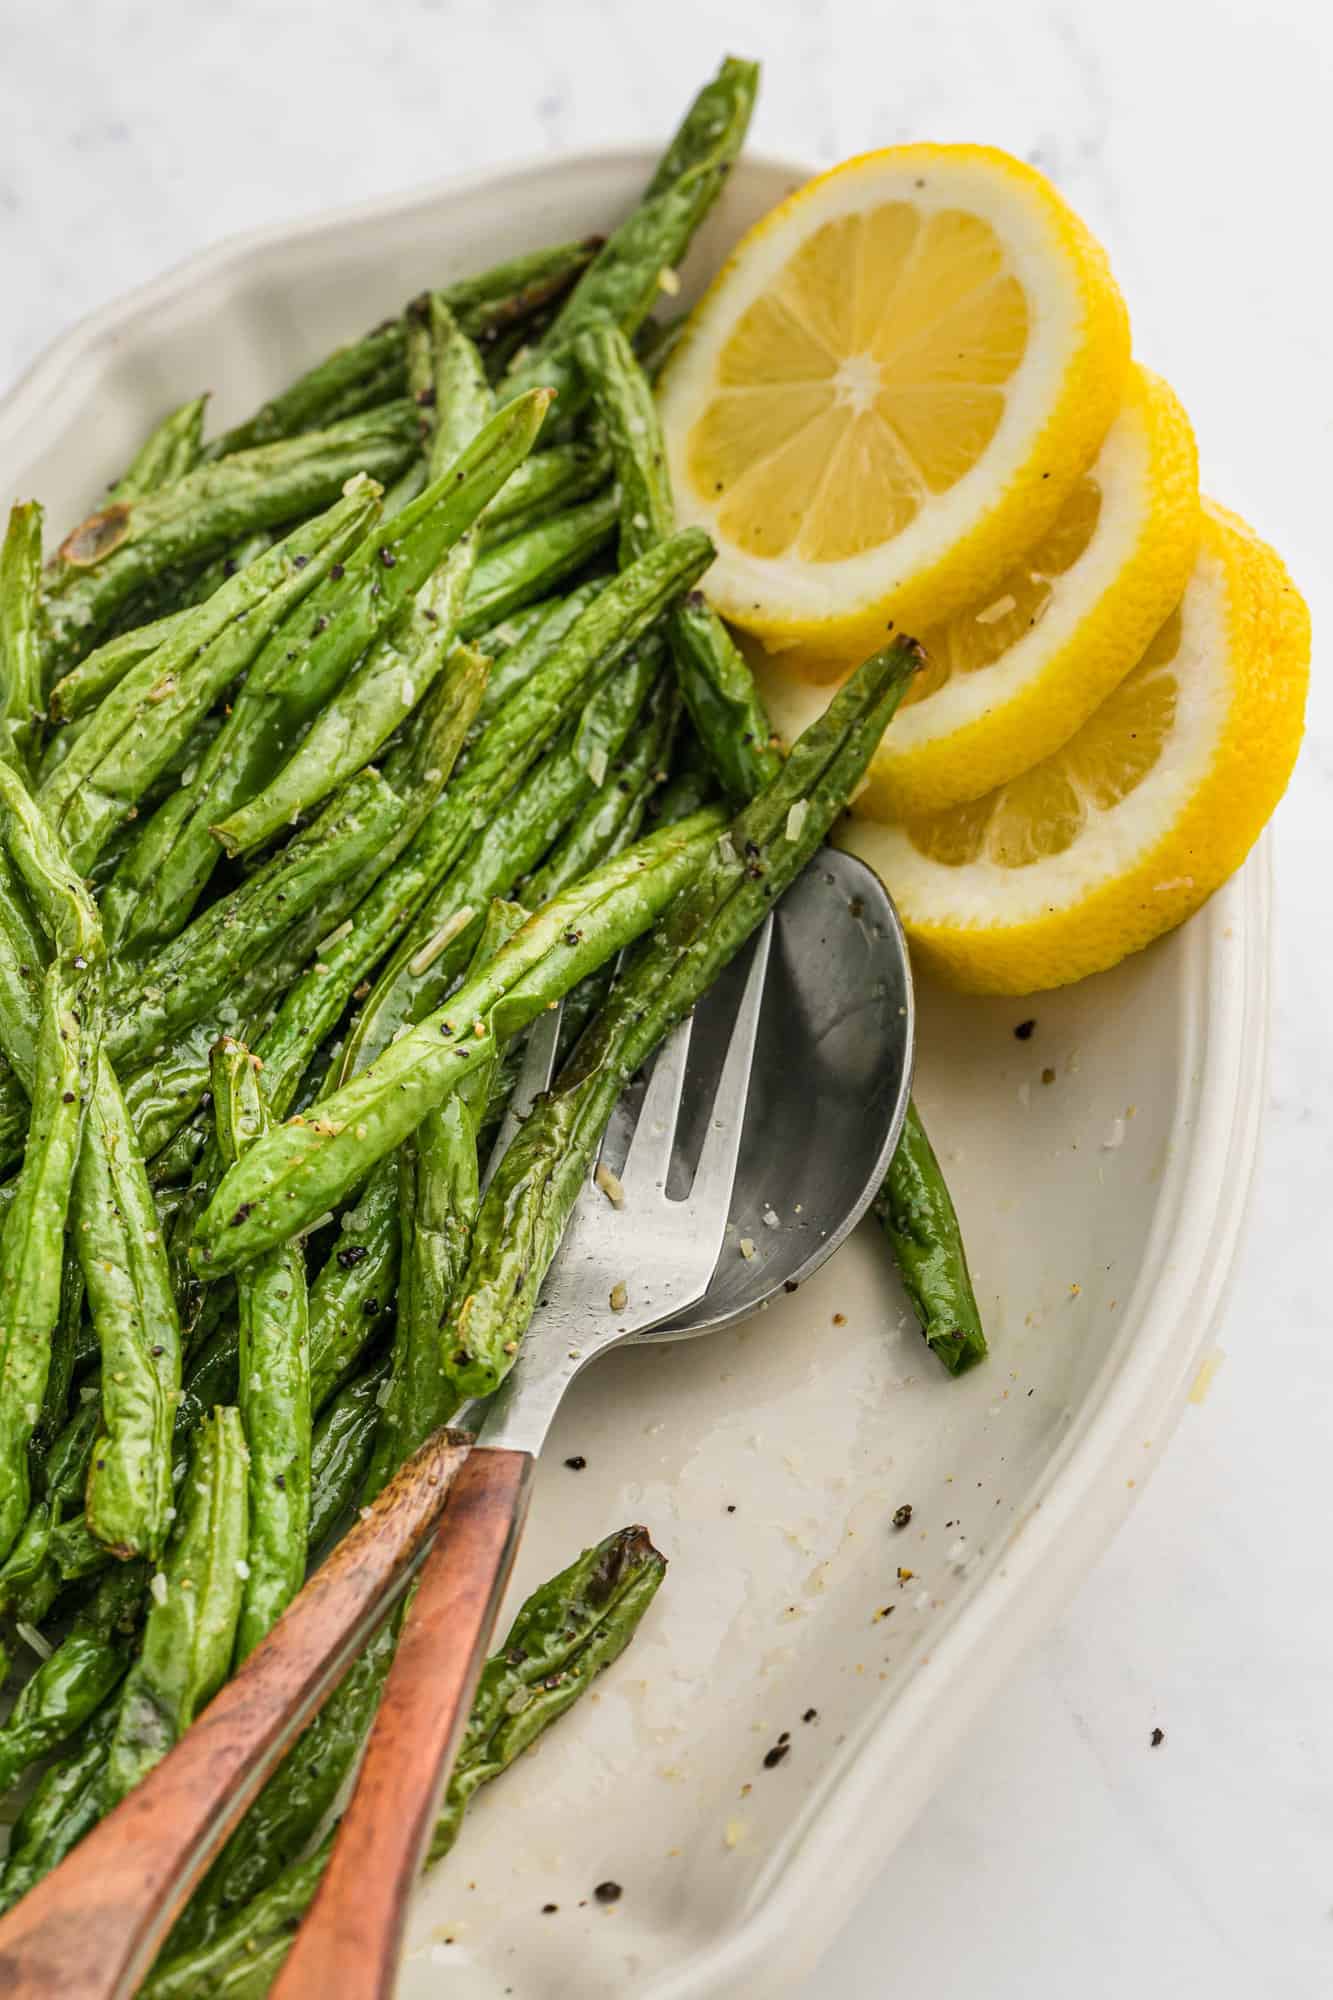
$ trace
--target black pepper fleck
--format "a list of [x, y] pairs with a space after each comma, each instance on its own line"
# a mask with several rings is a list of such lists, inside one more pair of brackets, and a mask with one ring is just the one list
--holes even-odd
[[1036, 1023], [1035, 1018], [1028, 1018], [1016, 1024], [1013, 1030], [1014, 1037], [1022, 1042], [1030, 1039], [1035, 1031]]
[[594, 1890], [594, 1896], [597, 1901], [604, 1904], [612, 1904], [619, 1901], [623, 1893], [622, 1886], [615, 1881], [607, 1880], [597, 1885]]
[[587, 1468], [587, 1458], [579, 1453], [566, 1458], [564, 1463], [567, 1468], [577, 1472]]
[[1165, 1733], [1160, 1727], [1156, 1727], [1151, 1731], [1150, 1743], [1150, 1747], [1155, 1748], [1160, 1747], [1165, 1739]]
[[790, 1748], [789, 1741], [784, 1742], [780, 1741], [767, 1751], [763, 1760], [764, 1769], [775, 1769], [788, 1756]]
[[910, 1503], [904, 1503], [896, 1508], [892, 1517], [893, 1527], [897, 1530], [902, 1530], [908, 1526], [912, 1518], [913, 1510]]

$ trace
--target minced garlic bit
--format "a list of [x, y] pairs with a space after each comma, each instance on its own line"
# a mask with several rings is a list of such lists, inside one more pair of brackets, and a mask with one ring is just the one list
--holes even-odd
[[766, 1205], [762, 1213], [762, 1221], [765, 1226], [771, 1229], [776, 1229], [780, 1227], [779, 1219], [772, 1207]]
[[447, 947], [473, 919], [476, 911], [471, 904], [459, 908], [446, 920], [409, 961], [407, 970], [414, 979], [424, 974]]
[[412, 679], [404, 678], [401, 689], [401, 699], [404, 706], [410, 708], [415, 703], [416, 697], [415, 685]]
[[785, 837], [790, 842], [795, 844], [799, 839], [809, 811], [809, 800], [801, 799], [791, 805], [786, 816]]
[[24, 1620], [16, 1620], [15, 1628], [20, 1638], [43, 1660], [49, 1659], [54, 1649], [52, 1645], [34, 1625]]
[[235, 1573], [242, 1582], [249, 1579], [251, 1572], [249, 1563], [244, 1559], [238, 1559], [235, 1564]]
[[757, 1253], [754, 1241], [748, 1237], [742, 1237], [739, 1242], [740, 1253], [747, 1261], [755, 1258]]
[[608, 764], [607, 752], [603, 746], [597, 745], [589, 756], [586, 767], [589, 778], [594, 787], [600, 787], [604, 782], [607, 774]]
[[681, 282], [678, 273], [670, 267], [663, 267], [658, 274], [658, 285], [661, 291], [671, 297], [677, 296], [681, 288]]
[[155, 1603], [160, 1606], [165, 1605], [168, 1595], [168, 1580], [165, 1573], [160, 1570], [154, 1574], [150, 1584], [150, 1593]]
[[603, 1162], [599, 1161], [594, 1173], [594, 1183], [615, 1209], [622, 1209], [625, 1204], [624, 1190], [621, 1182], [612, 1170]]
[[620, 1312], [625, 1309], [628, 1299], [627, 1285], [621, 1280], [613, 1286], [609, 1295], [609, 1307], [614, 1312]]

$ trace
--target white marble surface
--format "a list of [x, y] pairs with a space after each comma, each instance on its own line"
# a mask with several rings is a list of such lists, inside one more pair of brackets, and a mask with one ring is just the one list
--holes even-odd
[[[327, 0], [319, 7], [245, 0], [104, 0], [72, 14], [34, 0], [8, 0], [0, 81], [0, 386], [73, 319], [224, 233], [516, 156], [662, 133], [723, 42], [767, 60], [756, 142], [821, 161], [907, 137], [987, 139], [1039, 161], [1104, 238], [1129, 298], [1140, 356], [1173, 379], [1196, 419], [1206, 484], [1280, 544], [1312, 603], [1318, 633], [1333, 604], [1327, 573], [1330, 269], [1328, 238], [1333, 16], [1300, 0], [1124, 0], [1094, 9], [1078, 0], [904, 0], [883, 9], [852, 0], [676, 0], [663, 11], [585, 0]], [[1333, 1970], [1333, 1618], [1328, 1545], [1333, 1349], [1326, 1270], [1333, 1169], [1333, 925], [1333, 699], [1317, 674], [1304, 759], [1278, 819], [1275, 1046], [1264, 1156], [1248, 1237], [1220, 1340], [1227, 1359], [1204, 1406], [1190, 1410], [1162, 1469], [1113, 1549], [965, 1744], [952, 1775], [804, 1996], [969, 1995], [1302, 2000], [1328, 1991]]]

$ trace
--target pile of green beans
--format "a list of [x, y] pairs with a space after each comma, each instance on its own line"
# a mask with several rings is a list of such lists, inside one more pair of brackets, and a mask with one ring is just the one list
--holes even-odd
[[[634, 212], [605, 240], [556, 245], [423, 294], [210, 442], [203, 396], [164, 416], [98, 507], [43, 566], [41, 508], [13, 508], [0, 561], [0, 1601], [42, 1652], [0, 1730], [0, 1790], [47, 1761], [13, 1826], [0, 1903], [10, 1908], [155, 1766], [278, 1618], [331, 1541], [431, 1431], [507, 1371], [623, 1080], [701, 993], [817, 847], [854, 789], [917, 661], [907, 640], [866, 662], [784, 762], [741, 654], [698, 590], [714, 553], [701, 530], [676, 531], [650, 382], [673, 338], [647, 316], [736, 159], [754, 103], [756, 66], [729, 59], [693, 103]], [[327, 1859], [336, 1800], [371, 1724], [401, 1616], [389, 1618], [270, 1781], [190, 1901], [145, 1992], [165, 1996], [266, 1991]], [[452, 1845], [469, 1798], [566, 1710], [633, 1637], [666, 1569], [644, 1529], [613, 1532], [531, 1596], [481, 1682], [430, 1855]], [[915, 1110], [877, 1208], [932, 1350], [956, 1373], [986, 1350], [949, 1193]], [[517, 1037], [566, 994], [567, 1061], [482, 1198], [480, 1167], [512, 1083]]]

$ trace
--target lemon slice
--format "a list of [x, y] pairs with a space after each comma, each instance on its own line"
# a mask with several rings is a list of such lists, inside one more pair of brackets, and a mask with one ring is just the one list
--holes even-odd
[[1207, 503], [1197, 561], [1181, 602], [1122, 683], [1060, 751], [981, 800], [892, 827], [853, 820], [848, 844], [870, 861], [893, 893], [917, 958], [964, 991], [1023, 993], [1067, 983], [1114, 964], [1191, 915], [1245, 858], [1285, 788], [1299, 746], [1308, 678], [1309, 614], [1279, 558], [1235, 517]]
[[[859, 810], [877, 818], [894, 819], [935, 811], [976, 798], [1024, 771], [1064, 744], [1128, 672], [1183, 593], [1198, 546], [1200, 520], [1195, 447], [1187, 415], [1167, 385], [1137, 366], [1131, 370], [1121, 409], [1094, 464], [1079, 481], [1045, 536], [1010, 569], [986, 599], [921, 634], [927, 662], [875, 755]], [[793, 682], [787, 655], [769, 656], [749, 648], [757, 679], [780, 734], [793, 739], [833, 693]]]
[[718, 610], [771, 645], [796, 646], [847, 666], [874, 648], [892, 628], [915, 630], [978, 600], [1047, 529], [1096, 454], [1118, 407], [1129, 358], [1126, 312], [1100, 247], [1043, 176], [1009, 155], [984, 147], [913, 145], [860, 156], [802, 188], [747, 234], [693, 315], [659, 392], [670, 467], [681, 520], [706, 526], [720, 550], [707, 585]]

